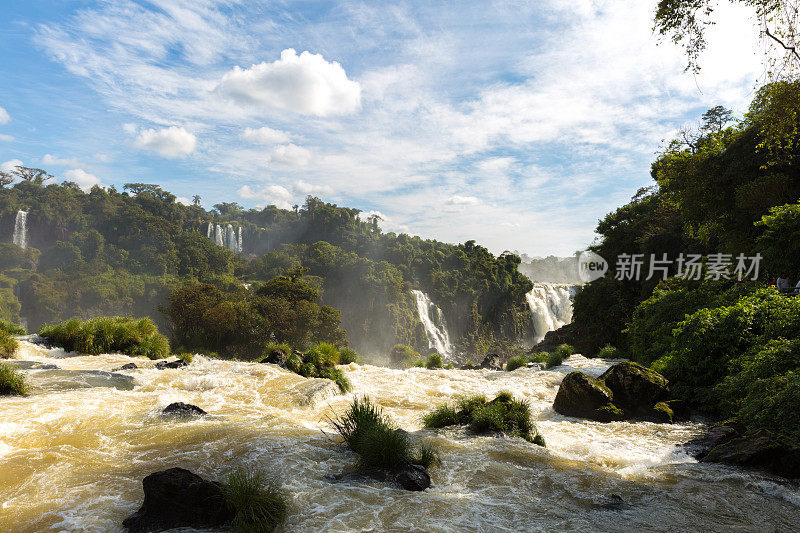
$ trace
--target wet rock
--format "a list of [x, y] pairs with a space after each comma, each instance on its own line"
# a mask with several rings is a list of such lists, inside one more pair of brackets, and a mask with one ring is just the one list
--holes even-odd
[[488, 354], [483, 360], [480, 365], [480, 369], [503, 370], [503, 361], [500, 355], [496, 354]]
[[290, 391], [296, 403], [301, 406], [313, 406], [325, 401], [336, 396], [340, 393], [340, 389], [336, 383], [328, 379], [318, 378], [314, 378], [305, 380], [295, 385]]
[[144, 500], [140, 509], [135, 513], [124, 520], [122, 524], [130, 533], [158, 532], [176, 528], [187, 527], [202, 529], [219, 528], [226, 526], [233, 518], [232, 513], [226, 507], [219, 483], [207, 480], [187, 470], [180, 468], [172, 468], [150, 474], [143, 479]]
[[688, 420], [690, 416], [689, 408], [680, 400], [671, 400], [669, 401], [656, 403], [643, 417], [648, 420], [658, 423], [672, 423], [680, 421]]
[[54, 364], [44, 364], [40, 366], [39, 365], [38, 369], [45, 370], [57, 370], [61, 368]]
[[668, 381], [661, 375], [637, 363], [626, 361], [615, 364], [610, 368], [599, 378], [612, 393], [614, 405], [626, 411], [632, 416], [646, 415], [651, 412], [654, 405], [669, 398]]
[[275, 364], [285, 368], [287, 363], [288, 355], [284, 352], [276, 348], [266, 355], [266, 357], [261, 360], [260, 363], [265, 364]]
[[700, 461], [707, 462], [713, 462], [767, 470], [779, 476], [792, 479], [800, 478], [800, 447], [763, 429], [750, 434], [732, 438], [712, 448]]
[[132, 370], [138, 369], [138, 366], [134, 363], [127, 363], [118, 368], [112, 369], [112, 372], [114, 372]]
[[609, 510], [615, 510], [615, 511], [624, 509], [627, 506], [623, 498], [617, 494], [611, 494], [600, 506], [601, 508]]
[[607, 421], [623, 419], [625, 415], [611, 403], [613, 398], [611, 391], [599, 380], [579, 371], [574, 371], [567, 375], [562, 382], [557, 393], [553, 407], [558, 413], [568, 416], [595, 419], [602, 421]]
[[189, 365], [186, 361], [182, 359], [178, 359], [170, 362], [163, 361], [159, 361], [155, 364], [155, 368], [160, 370], [167, 369], [175, 369], [183, 367]]
[[734, 421], [728, 421], [711, 427], [703, 434], [691, 440], [683, 445], [687, 452], [694, 457], [701, 460], [713, 449], [718, 446], [726, 443], [735, 438], [740, 437], [744, 434], [745, 429], [743, 425]]
[[395, 481], [403, 488], [410, 491], [422, 491], [430, 487], [431, 483], [430, 476], [425, 468], [420, 465], [410, 465], [395, 475]]
[[175, 402], [168, 405], [167, 407], [163, 409], [162, 414], [183, 417], [187, 417], [202, 416], [207, 414], [204, 410], [194, 405], [181, 402]]

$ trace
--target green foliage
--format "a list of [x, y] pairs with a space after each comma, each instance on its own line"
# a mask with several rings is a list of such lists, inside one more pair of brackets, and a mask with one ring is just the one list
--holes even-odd
[[397, 366], [407, 366], [420, 359], [420, 354], [408, 345], [398, 344], [391, 349], [390, 358], [393, 364]]
[[349, 348], [343, 348], [338, 352], [340, 353], [339, 364], [344, 364], [357, 363], [359, 360], [359, 355], [353, 350]]
[[25, 329], [22, 327], [12, 323], [0, 320], [0, 333], [5, 333], [11, 335], [25, 335], [26, 333]]
[[428, 369], [438, 369], [443, 367], [443, 360], [441, 355], [437, 353], [433, 353], [428, 356], [425, 366]]
[[21, 372], [18, 371], [11, 366], [5, 363], [0, 363], [0, 396], [14, 395], [25, 396], [29, 395], [29, 389]]
[[13, 358], [14, 355], [19, 346], [18, 341], [10, 334], [4, 331], [0, 330], [0, 359], [7, 358]]
[[607, 344], [602, 348], [600, 350], [595, 356], [596, 358], [607, 359], [615, 359], [620, 358], [620, 353], [618, 349], [611, 345]]
[[423, 423], [426, 428], [438, 428], [456, 425], [469, 425], [470, 429], [477, 433], [501, 433], [520, 437], [535, 444], [544, 446], [544, 441], [532, 420], [529, 405], [526, 401], [515, 399], [511, 392], [505, 391], [499, 393], [495, 399], [488, 401], [484, 395], [462, 398], [457, 402], [455, 407], [448, 405], [441, 406], [423, 416]]
[[563, 360], [567, 358], [575, 353], [575, 349], [571, 345], [567, 344], [560, 344], [555, 350], [554, 354], [559, 357]]
[[518, 368], [523, 367], [528, 363], [527, 359], [523, 356], [514, 356], [507, 361], [506, 366], [506, 371], [512, 371]]
[[440, 462], [438, 454], [430, 445], [416, 446], [408, 433], [398, 428], [384, 415], [379, 407], [371, 403], [368, 398], [355, 398], [346, 412], [331, 422], [335, 429], [345, 441], [351, 450], [359, 456], [359, 465], [363, 468], [384, 468], [394, 471], [398, 471], [411, 464], [420, 464], [426, 467]]
[[308, 378], [323, 378], [333, 380], [338, 386], [341, 392], [344, 393], [351, 391], [352, 387], [349, 381], [341, 370], [334, 366], [340, 362], [340, 352], [335, 346], [329, 343], [319, 343], [302, 355], [292, 352], [287, 359], [287, 369]]
[[120, 353], [137, 356], [143, 356], [153, 359], [160, 359], [170, 355], [169, 341], [164, 336], [159, 334], [157, 327], [150, 318], [134, 319], [123, 317], [101, 317], [83, 322], [77, 319], [72, 319], [62, 324], [42, 327], [38, 334], [56, 345], [61, 346], [66, 350], [95, 355], [106, 353]]
[[274, 481], [266, 481], [260, 473], [237, 470], [230, 475], [221, 487], [225, 502], [230, 511], [235, 515], [232, 524], [235, 531], [245, 533], [260, 533], [271, 532], [284, 522], [287, 514], [287, 505], [283, 495]]

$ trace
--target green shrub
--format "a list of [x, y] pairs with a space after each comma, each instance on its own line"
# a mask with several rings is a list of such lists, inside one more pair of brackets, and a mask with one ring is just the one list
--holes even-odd
[[443, 364], [443, 360], [442, 356], [438, 353], [434, 352], [428, 356], [427, 361], [425, 367], [429, 369], [435, 369], [442, 368]]
[[565, 359], [566, 359], [570, 356], [558, 351], [558, 350], [548, 355], [546, 362], [546, 368], [552, 368], [561, 365]]
[[551, 355], [549, 352], [543, 351], [541, 352], [536, 352], [529, 356], [528, 360], [529, 362], [540, 363], [546, 364]]
[[294, 352], [290, 353], [287, 359], [286, 368], [304, 377], [313, 378], [323, 378], [333, 380], [338, 386], [341, 392], [345, 393], [350, 391], [352, 387], [342, 370], [335, 368], [335, 365], [339, 363], [341, 355], [339, 351], [334, 345], [327, 343], [319, 343], [311, 348], [306, 354], [300, 355]]
[[234, 515], [232, 524], [236, 532], [253, 533], [271, 532], [285, 520], [287, 513], [287, 506], [284, 498], [275, 482], [271, 481], [266, 482], [260, 474], [238, 470], [231, 474], [221, 488], [227, 506]]
[[193, 360], [193, 355], [187, 352], [183, 352], [176, 355], [176, 357], [180, 360], [184, 361], [188, 364], [192, 362]]
[[319, 372], [319, 377], [323, 378], [330, 379], [336, 383], [342, 393], [346, 393], [350, 391], [352, 387], [349, 381], [340, 369], [332, 367], [323, 367]]
[[608, 344], [601, 348], [600, 350], [595, 356], [596, 358], [607, 359], [616, 359], [620, 357], [619, 351], [613, 345]]
[[413, 463], [421, 465], [426, 468], [430, 468], [433, 466], [439, 466], [442, 462], [438, 452], [431, 444], [423, 443], [418, 446], [418, 453]]
[[562, 361], [575, 353], [574, 347], [568, 344], [560, 344], [555, 350], [554, 354], [560, 357]]
[[12, 358], [16, 352], [19, 346], [19, 342], [12, 335], [7, 333], [3, 331], [0, 331], [0, 359], [5, 358]]
[[286, 356], [292, 353], [292, 347], [287, 343], [282, 343], [268, 342], [264, 347], [261, 352], [261, 359], [265, 358], [273, 354], [278, 353], [282, 354]]
[[399, 344], [393, 347], [390, 353], [390, 358], [393, 364], [397, 366], [411, 366], [410, 362], [416, 361], [420, 358], [420, 354], [407, 345]]
[[359, 361], [359, 357], [357, 353], [353, 350], [349, 348], [344, 348], [340, 350], [339, 364], [345, 364], [356, 363]]
[[507, 361], [506, 366], [506, 371], [512, 371], [525, 366], [528, 362], [525, 357], [521, 356], [514, 356]]
[[170, 349], [168, 340], [158, 332], [157, 326], [150, 318], [134, 319], [122, 317], [100, 317], [83, 322], [77, 319], [73, 319], [58, 325], [45, 325], [39, 330], [39, 335], [56, 345], [61, 346], [66, 350], [95, 355], [106, 353], [121, 353], [134, 356], [139, 355], [154, 359], [159, 359], [169, 356]]
[[338, 349], [333, 344], [327, 343], [319, 343], [306, 352], [305, 360], [313, 364], [318, 367], [331, 366], [338, 364], [340, 359], [340, 354]]
[[6, 363], [0, 363], [0, 396], [12, 395], [27, 396], [29, 392], [27, 384], [22, 373]]
[[355, 398], [346, 412], [330, 422], [352, 451], [359, 455], [359, 464], [361, 468], [383, 468], [395, 471], [401, 470], [411, 464], [421, 464], [426, 467], [438, 463], [438, 455], [432, 447], [426, 445], [416, 446], [408, 433], [395, 427], [388, 417], [384, 416], [380, 408], [372, 404], [368, 398]]
[[459, 419], [458, 414], [455, 408], [449, 405], [443, 405], [424, 415], [423, 420], [424, 427], [429, 428], [439, 428], [459, 424]]
[[26, 335], [26, 330], [22, 327], [7, 321], [0, 320], [0, 334], [5, 333], [11, 335]]

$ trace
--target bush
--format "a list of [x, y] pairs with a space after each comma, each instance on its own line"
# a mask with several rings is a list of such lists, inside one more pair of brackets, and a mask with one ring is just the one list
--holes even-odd
[[274, 481], [265, 482], [260, 474], [238, 470], [230, 475], [221, 488], [227, 506], [234, 515], [232, 524], [235, 530], [241, 532], [254, 533], [271, 532], [286, 519], [287, 511], [287, 506], [284, 498]]
[[442, 356], [438, 353], [433, 353], [428, 356], [425, 367], [429, 369], [437, 369], [443, 367], [443, 360]]
[[616, 359], [620, 357], [619, 351], [616, 348], [609, 344], [606, 344], [595, 356], [596, 358], [607, 359]]
[[0, 363], [0, 396], [12, 395], [27, 396], [29, 392], [28, 387], [22, 374], [11, 366], [5, 363]]
[[522, 356], [514, 356], [507, 361], [506, 366], [506, 370], [511, 371], [515, 370], [526, 365], [528, 361]]
[[346, 413], [330, 422], [352, 451], [359, 455], [359, 464], [361, 468], [383, 468], [395, 471], [399, 471], [411, 464], [421, 464], [426, 467], [439, 462], [438, 455], [434, 449], [427, 445], [416, 446], [407, 432], [395, 427], [389, 419], [384, 416], [380, 408], [372, 404], [368, 398], [355, 398]]
[[83, 322], [77, 319], [73, 319], [58, 325], [45, 325], [39, 330], [39, 335], [56, 345], [61, 346], [66, 350], [95, 355], [106, 353], [120, 353], [136, 356], [143, 356], [153, 359], [161, 359], [170, 355], [169, 341], [158, 332], [157, 325], [149, 318], [135, 319], [120, 317], [100, 317]]
[[560, 352], [557, 350], [549, 355], [546, 361], [546, 367], [549, 369], [561, 365], [565, 359], [569, 358], [569, 355], [564, 355], [564, 352]]
[[22, 327], [17, 325], [10, 322], [0, 320], [0, 334], [5, 333], [9, 335], [26, 335], [26, 330]]
[[292, 347], [287, 343], [280, 343], [270, 342], [266, 344], [261, 352], [261, 359], [268, 357], [276, 353], [279, 353], [287, 356], [292, 353]]
[[460, 399], [454, 408], [448, 405], [441, 406], [423, 416], [423, 420], [425, 428], [438, 428], [455, 425], [469, 425], [471, 430], [478, 434], [489, 433], [502, 433], [520, 437], [537, 445], [544, 446], [544, 441], [532, 420], [528, 403], [524, 401], [515, 399], [511, 392], [503, 391], [494, 399], [488, 403], [485, 396], [476, 396]]
[[340, 362], [340, 353], [334, 345], [327, 343], [319, 343], [313, 347], [301, 356], [293, 352], [288, 356], [286, 365], [287, 369], [304, 377], [313, 378], [323, 378], [333, 380], [338, 386], [341, 392], [345, 393], [350, 391], [352, 387], [349, 381], [341, 370], [334, 367]]
[[356, 363], [359, 361], [359, 357], [357, 353], [353, 350], [349, 348], [344, 348], [339, 351], [340, 355], [339, 360], [339, 364], [345, 364]]
[[562, 344], [556, 347], [554, 354], [560, 357], [562, 361], [575, 353], [575, 349], [571, 345], [567, 344]]
[[19, 342], [12, 335], [7, 333], [3, 331], [0, 331], [0, 359], [5, 358], [12, 358], [19, 346]]
[[333, 344], [327, 343], [320, 343], [317, 344], [307, 351], [305, 359], [317, 367], [333, 366], [340, 363], [340, 354], [337, 348]]
[[397, 366], [411, 366], [412, 363], [420, 358], [420, 354], [407, 345], [399, 344], [393, 347], [390, 353], [390, 358], [393, 364]]

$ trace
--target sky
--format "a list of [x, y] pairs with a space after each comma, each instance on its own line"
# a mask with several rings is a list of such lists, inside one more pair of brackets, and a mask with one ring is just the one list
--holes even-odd
[[363, 2], [196, 0], [0, 0], [0, 169], [20, 164], [42, 168], [85, 189], [136, 182], [156, 183], [185, 201], [199, 194], [206, 209], [220, 202], [237, 202], [248, 208], [301, 205], [307, 195], [382, 216], [382, 228], [454, 243], [474, 239], [497, 254], [509, 249], [534, 256], [569, 255], [593, 242], [596, 222], [651, 182], [649, 166], [666, 141], [714, 105], [725, 105], [741, 116], [763, 78], [762, 50], [749, 9], [721, 2], [699, 75], [685, 72], [686, 58], [679, 47], [652, 34], [655, 0], [367, 1]]

